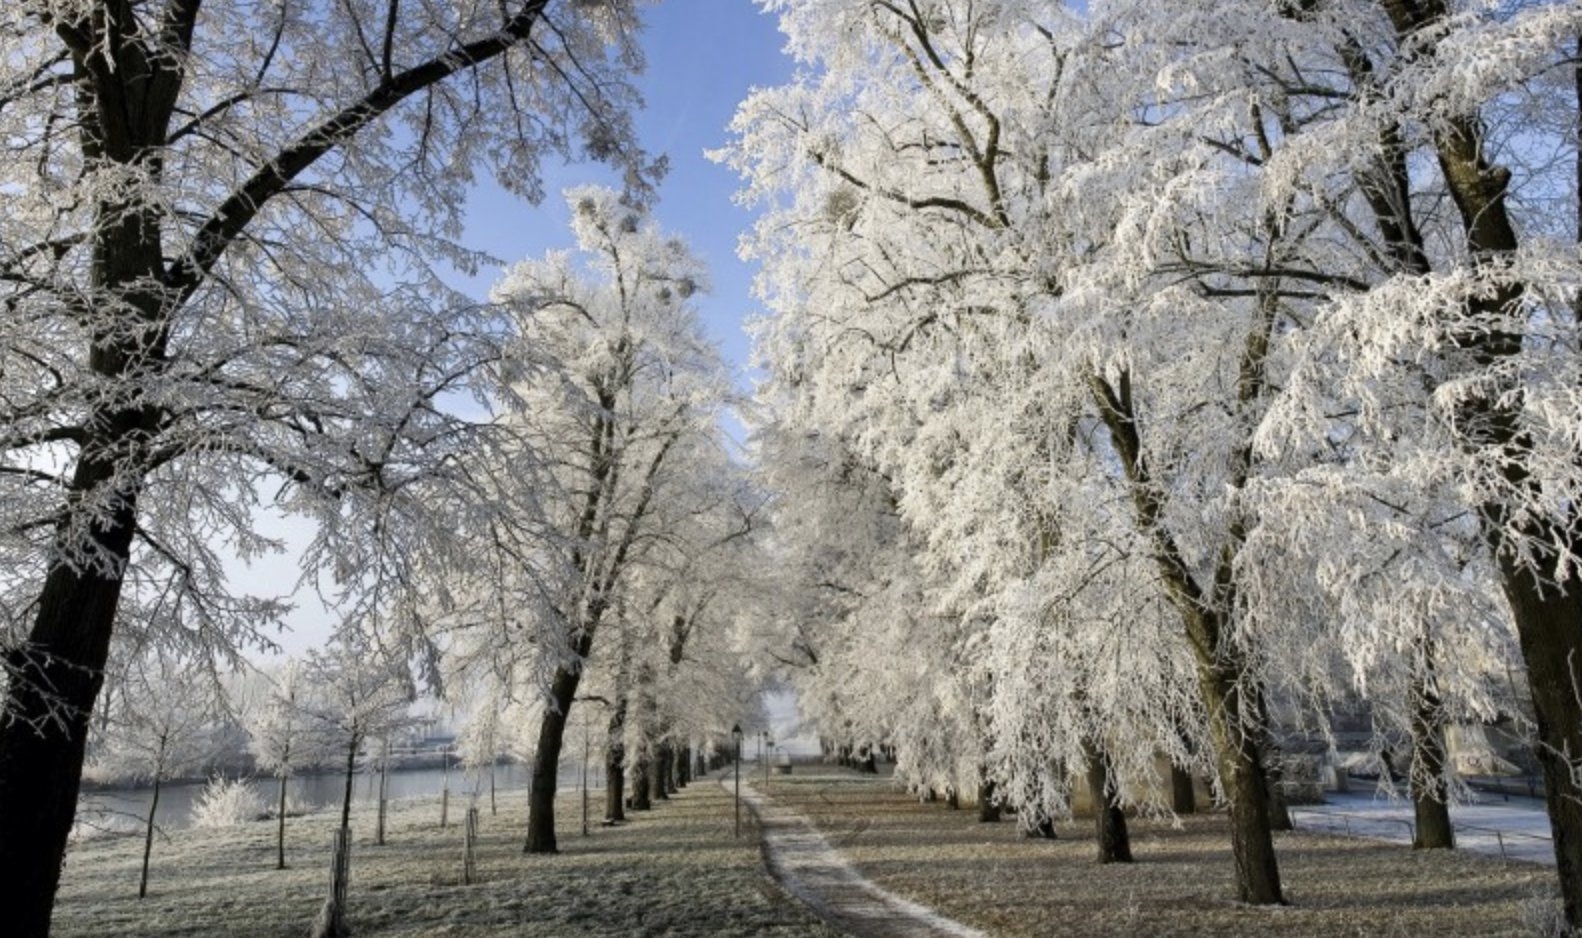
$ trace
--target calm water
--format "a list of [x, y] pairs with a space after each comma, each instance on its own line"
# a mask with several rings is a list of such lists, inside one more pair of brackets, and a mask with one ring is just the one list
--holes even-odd
[[[439, 768], [390, 772], [387, 795], [392, 799], [439, 795], [448, 782], [453, 805], [462, 805], [475, 793], [486, 803], [489, 792], [489, 772], [472, 773], [453, 767], [448, 773]], [[141, 826], [151, 800], [151, 788], [105, 790], [85, 793], [79, 803], [79, 820], [113, 828]], [[338, 807], [344, 792], [344, 776], [328, 774], [293, 777], [288, 783], [288, 803], [308, 810]], [[205, 785], [201, 782], [162, 785], [155, 823], [168, 831], [190, 826], [191, 809]], [[530, 766], [511, 762], [493, 767], [495, 788], [501, 792], [527, 788]], [[364, 804], [377, 802], [379, 775], [375, 772], [358, 774], [354, 779], [353, 804]], [[278, 797], [278, 781], [272, 777], [255, 778], [254, 785], [266, 804], [273, 807]], [[580, 789], [582, 772], [579, 765], [562, 766], [558, 782], [563, 791]], [[588, 778], [589, 787], [603, 787], [602, 766], [590, 766]]]

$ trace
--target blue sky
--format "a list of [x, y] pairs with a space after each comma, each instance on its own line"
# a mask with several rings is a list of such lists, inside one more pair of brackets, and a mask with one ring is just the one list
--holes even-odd
[[[745, 390], [749, 343], [741, 328], [744, 319], [758, 311], [750, 294], [753, 270], [736, 258], [737, 239], [753, 218], [731, 201], [739, 183], [733, 171], [705, 160], [703, 151], [726, 143], [728, 126], [737, 106], [751, 88], [783, 83], [791, 77], [794, 63], [783, 55], [775, 18], [761, 14], [752, 0], [665, 0], [645, 8], [647, 71], [638, 80], [647, 105], [636, 121], [642, 145], [651, 152], [670, 155], [670, 172], [662, 184], [656, 214], [663, 228], [685, 238], [710, 265], [714, 289], [697, 300], [708, 326]], [[570, 246], [569, 212], [560, 195], [562, 189], [591, 182], [620, 183], [613, 173], [595, 164], [545, 165], [545, 201], [531, 206], [481, 178], [468, 201], [465, 243], [509, 262]], [[287, 540], [287, 552], [232, 566], [233, 577], [288, 591], [298, 575], [295, 557], [309, 536], [298, 521], [270, 512], [256, 519], [262, 533]], [[292, 631], [274, 637], [291, 653], [322, 645], [333, 617], [308, 590], [298, 590], [293, 599], [298, 608], [286, 618]], [[493, 268], [461, 282], [481, 299], [502, 273]], [[741, 424], [727, 419], [726, 431], [740, 437]]]
[[[793, 62], [781, 53], [782, 41], [774, 17], [763, 14], [751, 0], [666, 0], [643, 8], [646, 26], [642, 40], [649, 66], [638, 82], [646, 104], [636, 121], [641, 143], [650, 152], [668, 154], [671, 168], [661, 187], [656, 215], [662, 227], [685, 238], [710, 265], [714, 289], [699, 302], [710, 331], [741, 377], [751, 350], [740, 324], [756, 310], [750, 294], [752, 270], [736, 258], [737, 238], [753, 219], [730, 201], [739, 184], [733, 171], [705, 160], [703, 150], [723, 145], [736, 107], [752, 88], [784, 83], [792, 76]], [[592, 182], [619, 183], [601, 165], [575, 164], [545, 167], [546, 200], [540, 206], [530, 206], [489, 184], [480, 184], [469, 201], [465, 241], [508, 262], [570, 245], [569, 214], [558, 193], [566, 187]], [[499, 270], [486, 270], [468, 283], [481, 297], [499, 276]]]

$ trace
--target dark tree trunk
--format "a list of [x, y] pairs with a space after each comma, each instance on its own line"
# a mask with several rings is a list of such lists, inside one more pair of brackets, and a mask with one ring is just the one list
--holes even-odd
[[1193, 777], [1189, 770], [1173, 764], [1170, 768], [1170, 774], [1172, 805], [1172, 810], [1175, 814], [1182, 815], [1193, 814], [1196, 810], [1195, 792]]
[[[558, 852], [554, 818], [554, 803], [557, 791], [557, 776], [566, 723], [580, 682], [581, 670], [559, 668], [551, 685], [551, 699], [542, 716], [530, 781], [528, 829], [524, 852], [534, 854], [549, 854]], [[578, 657], [585, 657], [592, 632], [585, 633]]]
[[375, 841], [377, 845], [385, 845], [386, 839], [387, 802], [390, 748], [388, 735], [381, 744], [382, 748], [380, 763], [380, 773], [378, 785], [378, 796], [376, 830]]
[[1229, 808], [1233, 852], [1237, 873], [1238, 899], [1248, 904], [1284, 904], [1277, 859], [1273, 845], [1269, 806], [1269, 781], [1262, 762], [1257, 728], [1242, 725], [1240, 717], [1240, 693], [1231, 681], [1216, 681], [1212, 676], [1202, 683], [1221, 764], [1221, 778]]
[[357, 753], [362, 741], [361, 735], [354, 729], [348, 743], [348, 749], [344, 773], [343, 799], [340, 824], [341, 829], [349, 829], [349, 818], [352, 802]]
[[1118, 801], [1118, 789], [1108, 755], [1099, 747], [1090, 741], [1084, 747], [1088, 756], [1087, 779], [1094, 812], [1097, 847], [1097, 859], [1099, 863], [1132, 862], [1127, 824], [1123, 809]]
[[986, 823], [1000, 822], [1002, 814], [1002, 807], [997, 800], [996, 787], [993, 781], [985, 774], [980, 777], [978, 793], [978, 821]]
[[155, 813], [157, 809], [161, 792], [162, 772], [156, 772], [153, 781], [153, 787], [146, 827], [138, 897], [141, 899], [146, 897], [151, 852], [155, 828]]
[[678, 787], [683, 788], [690, 784], [692, 777], [692, 751], [689, 745], [678, 749], [676, 755], [676, 777]]
[[667, 770], [670, 763], [669, 743], [665, 742], [653, 747], [653, 753], [648, 763], [650, 775], [650, 795], [653, 800], [669, 800], [667, 777]]
[[[960, 810], [960, 799], [958, 790], [952, 787], [946, 798], [946, 805], [949, 810]], [[930, 794], [933, 795], [932, 789]]]
[[1042, 839], [1053, 840], [1058, 839], [1058, 835], [1053, 818], [1045, 815], [1023, 829], [1023, 836], [1029, 839]]
[[625, 697], [619, 697], [609, 721], [606, 755], [606, 803], [605, 820], [612, 822], [625, 820], [624, 797], [625, 775], [625, 754], [624, 731], [627, 703]]
[[878, 772], [875, 753], [872, 748], [867, 748], [858, 766], [861, 771], [868, 774], [877, 774]]
[[1425, 639], [1409, 683], [1413, 755], [1410, 778], [1410, 786], [1415, 818], [1413, 848], [1418, 849], [1454, 848], [1454, 834], [1449, 812], [1443, 720], [1439, 697], [1433, 686], [1433, 662]]
[[651, 765], [652, 757], [647, 743], [639, 743], [638, 754], [633, 771], [633, 787], [631, 805], [632, 810], [648, 811], [652, 809], [651, 784]]
[[[21, 938], [47, 935], [53, 902], [76, 808], [90, 717], [101, 686], [121, 587], [121, 578], [101, 578], [88, 569], [77, 572], [62, 563], [52, 568], [46, 579], [29, 641], [8, 651], [4, 667], [12, 675], [1, 710], [11, 718], [0, 722], [0, 907], [6, 910], [8, 932]], [[130, 505], [114, 515], [108, 528], [92, 535], [99, 549], [112, 563], [126, 560], [131, 542], [133, 513]], [[101, 479], [79, 482], [90, 487], [109, 477], [107, 466]], [[84, 477], [88, 462], [79, 465], [78, 478]]]
[[287, 794], [289, 776], [282, 774], [279, 778], [279, 790], [277, 812], [277, 870], [287, 869], [284, 851], [284, 840]]
[[1294, 830], [1294, 825], [1284, 793], [1282, 761], [1276, 750], [1264, 754], [1262, 758], [1268, 781], [1269, 826], [1272, 831], [1289, 832]]
[[1542, 771], [1566, 919], [1572, 929], [1582, 925], [1582, 790], [1565, 754], [1582, 753], [1582, 712], [1577, 701], [1578, 689], [1571, 671], [1582, 658], [1582, 588], [1574, 582], [1567, 584], [1570, 592], [1562, 595], [1551, 585], [1541, 591], [1525, 570], [1518, 570], [1509, 558], [1502, 558], [1501, 565], [1506, 582], [1505, 589], [1516, 617], [1534, 707], [1540, 745], [1535, 746]]

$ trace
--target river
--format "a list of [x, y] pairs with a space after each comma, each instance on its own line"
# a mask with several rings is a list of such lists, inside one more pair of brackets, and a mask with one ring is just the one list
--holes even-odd
[[[391, 771], [387, 796], [392, 799], [439, 795], [448, 782], [454, 804], [462, 804], [475, 792], [486, 803], [489, 793], [489, 771], [473, 773], [454, 767], [448, 770], [432, 768]], [[123, 830], [142, 827], [152, 796], [151, 787], [107, 789], [85, 792], [79, 801], [78, 823], [100, 829]], [[344, 775], [317, 774], [293, 777], [288, 783], [288, 805], [305, 810], [318, 810], [340, 805], [344, 790]], [[164, 830], [182, 829], [191, 826], [191, 811], [206, 783], [194, 781], [163, 784], [155, 821]], [[494, 766], [494, 783], [497, 791], [520, 790], [528, 786], [530, 766], [520, 763], [507, 763]], [[354, 777], [353, 804], [369, 804], [377, 801], [379, 779], [378, 772], [365, 772]], [[264, 804], [273, 807], [278, 797], [278, 781], [270, 776], [253, 780]], [[562, 765], [558, 781], [562, 791], [575, 790], [581, 786], [581, 766]], [[602, 764], [589, 767], [588, 780], [590, 787], [603, 787]]]

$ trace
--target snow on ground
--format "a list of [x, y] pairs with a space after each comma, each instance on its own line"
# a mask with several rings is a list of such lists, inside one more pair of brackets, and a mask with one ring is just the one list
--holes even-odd
[[979, 825], [974, 811], [918, 802], [883, 779], [824, 767], [798, 765], [792, 777], [774, 776], [769, 793], [782, 805], [805, 814], [863, 875], [890, 891], [993, 935], [1048, 938], [1153, 935], [1197, 936], [1277, 933], [1283, 938], [1383, 935], [1517, 936], [1534, 934], [1534, 926], [1549, 910], [1555, 890], [1552, 869], [1459, 853], [1417, 851], [1372, 841], [1303, 832], [1277, 835], [1277, 847], [1289, 907], [1248, 907], [1235, 902], [1228, 832], [1223, 814], [1188, 815], [1178, 823], [1131, 819], [1135, 864], [1096, 865], [1092, 830], [1087, 822], [1061, 824], [1058, 841], [1024, 840], [1013, 821]]
[[[1451, 815], [1458, 849], [1491, 856], [1555, 865], [1549, 820], [1541, 801], [1525, 797], [1479, 794], [1476, 802], [1451, 806]], [[1413, 812], [1410, 802], [1367, 792], [1327, 792], [1325, 804], [1292, 808], [1293, 819], [1299, 828], [1376, 839], [1394, 843], [1411, 843]]]
[[[440, 830], [438, 799], [419, 799], [394, 805], [386, 847], [372, 844], [374, 811], [354, 807], [349, 922], [357, 938], [396, 936], [674, 936], [749, 936], [833, 938], [837, 935], [774, 885], [762, 867], [755, 827], [734, 838], [730, 795], [705, 779], [620, 828], [599, 828], [596, 801], [590, 837], [580, 835], [580, 797], [567, 793], [558, 804], [559, 856], [524, 856], [525, 794], [501, 794], [498, 816], [491, 816], [483, 798], [478, 861], [481, 882], [460, 886], [463, 806], [453, 802], [448, 829]], [[327, 813], [287, 821], [288, 871], [274, 871], [274, 825], [264, 821], [221, 830], [182, 830], [155, 844], [149, 898], [136, 899], [141, 837], [110, 838], [79, 844], [68, 857], [55, 915], [56, 938], [200, 935], [233, 938], [302, 938], [328, 889], [328, 844], [339, 815]]]

